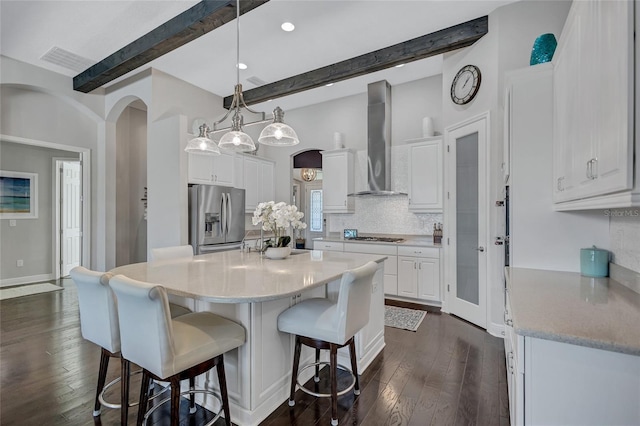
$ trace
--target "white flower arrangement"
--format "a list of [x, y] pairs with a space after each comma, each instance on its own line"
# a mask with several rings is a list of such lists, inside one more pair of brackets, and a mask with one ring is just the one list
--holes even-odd
[[291, 240], [291, 236], [286, 236], [285, 233], [288, 228], [299, 229], [306, 229], [306, 224], [300, 220], [304, 217], [304, 213], [298, 211], [296, 205], [289, 205], [283, 202], [278, 202], [271, 201], [258, 204], [253, 214], [252, 221], [253, 225], [257, 225], [261, 224], [264, 231], [269, 231], [274, 234], [273, 241], [269, 240], [265, 241], [265, 249], [270, 246], [275, 247], [286, 247]]

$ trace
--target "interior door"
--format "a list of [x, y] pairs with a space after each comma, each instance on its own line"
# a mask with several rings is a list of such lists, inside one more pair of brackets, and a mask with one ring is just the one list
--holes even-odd
[[304, 205], [305, 203], [304, 211], [305, 215], [304, 220], [307, 225], [306, 234], [305, 248], [313, 248], [313, 239], [322, 237], [324, 235], [323, 210], [323, 189], [321, 180], [317, 180], [304, 185], [305, 190]]
[[81, 185], [81, 165], [79, 161], [63, 161], [60, 168], [62, 181], [61, 186], [62, 197], [61, 202], [60, 228], [61, 230], [60, 248], [61, 258], [61, 275], [65, 276], [69, 275], [70, 270], [81, 264], [81, 232], [82, 222], [81, 197], [82, 190]]
[[445, 249], [447, 253], [445, 257], [446, 266], [447, 302], [450, 312], [481, 327], [486, 328], [487, 307], [486, 300], [487, 276], [487, 247], [488, 221], [486, 148], [487, 144], [488, 113], [461, 124], [450, 127], [446, 131], [448, 177], [446, 187], [448, 194], [445, 223], [448, 230]]

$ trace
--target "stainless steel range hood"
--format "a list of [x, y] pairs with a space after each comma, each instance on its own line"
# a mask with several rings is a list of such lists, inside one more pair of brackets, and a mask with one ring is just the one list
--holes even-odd
[[370, 83], [367, 90], [368, 96], [368, 141], [367, 160], [368, 190], [350, 194], [348, 196], [379, 196], [408, 195], [403, 193], [391, 191], [391, 87], [387, 80]]

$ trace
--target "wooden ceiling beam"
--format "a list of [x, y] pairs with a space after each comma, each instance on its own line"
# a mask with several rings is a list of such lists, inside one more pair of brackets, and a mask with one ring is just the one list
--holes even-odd
[[[185, 44], [235, 19], [236, 15], [235, 0], [204, 0], [168, 21], [97, 63], [73, 78], [73, 86], [74, 90], [87, 93]], [[241, 0], [240, 5], [240, 14], [244, 14], [265, 3], [270, 0]]]
[[[488, 33], [488, 17], [484, 16], [479, 18], [397, 44], [317, 69], [242, 92], [246, 104], [250, 105], [312, 89], [351, 78], [382, 70], [387, 68], [455, 50], [469, 46]], [[233, 99], [232, 95], [224, 97], [224, 107], [229, 108]]]

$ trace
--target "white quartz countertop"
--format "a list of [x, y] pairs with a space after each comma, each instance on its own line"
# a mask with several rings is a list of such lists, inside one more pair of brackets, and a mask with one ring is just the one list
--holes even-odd
[[518, 268], [506, 268], [507, 284], [514, 330], [516, 334], [635, 355], [640, 355], [640, 294], [609, 278], [595, 278], [585, 277], [577, 273]]
[[405, 239], [401, 242], [392, 242], [372, 241], [362, 240], [346, 239], [340, 235], [337, 234], [324, 237], [314, 238], [314, 241], [340, 242], [347, 243], [372, 244], [377, 244], [399, 246], [403, 245], [441, 248], [442, 244], [434, 244], [432, 236], [422, 236], [400, 235], [383, 235], [386, 237], [395, 237]]
[[325, 284], [340, 278], [345, 271], [359, 267], [370, 261], [382, 263], [387, 256], [379, 255], [318, 251], [294, 250], [289, 257], [279, 260], [269, 259], [256, 252], [245, 253], [237, 250], [195, 256], [191, 259], [160, 261], [134, 264], [118, 267], [109, 272], [115, 275], [121, 274], [133, 279], [162, 285], [170, 293], [211, 302], [224, 303], [235, 303], [256, 302], [277, 299], [294, 295], [306, 290]]

